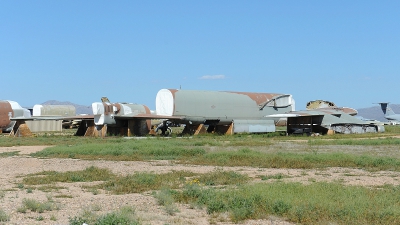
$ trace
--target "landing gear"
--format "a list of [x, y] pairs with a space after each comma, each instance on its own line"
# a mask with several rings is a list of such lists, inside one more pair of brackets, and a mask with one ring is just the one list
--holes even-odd
[[164, 121], [158, 125], [155, 131], [156, 133], [161, 135], [164, 136], [168, 136], [172, 134], [172, 130], [169, 126], [171, 122], [167, 121]]

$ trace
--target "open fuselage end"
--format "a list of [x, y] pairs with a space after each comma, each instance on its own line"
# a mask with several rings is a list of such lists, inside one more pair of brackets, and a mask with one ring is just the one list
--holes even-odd
[[143, 114], [151, 114], [151, 113], [148, 107], [144, 105], [127, 103], [116, 103], [100, 102], [92, 103], [92, 109], [94, 117], [94, 124], [99, 128], [107, 124], [108, 129], [112, 129], [114, 133], [123, 133], [121, 134], [129, 133], [140, 136], [146, 135], [149, 133], [151, 126], [150, 120], [146, 119], [135, 118], [136, 115]]

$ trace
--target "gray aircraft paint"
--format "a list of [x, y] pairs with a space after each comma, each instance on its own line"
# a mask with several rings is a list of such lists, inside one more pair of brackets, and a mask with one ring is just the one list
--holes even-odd
[[[161, 89], [157, 94], [156, 99], [156, 111], [158, 115], [175, 116], [182, 117], [181, 123], [194, 124], [201, 124], [207, 121], [218, 121], [218, 125], [230, 124], [235, 120], [258, 120], [263, 121], [272, 119], [264, 117], [267, 115], [284, 113], [295, 110], [295, 102], [292, 95], [271, 93], [232, 92], [224, 91], [210, 91], [188, 90]], [[274, 119], [275, 123], [279, 119]]]
[[33, 110], [33, 114], [32, 116], [74, 116], [76, 115], [76, 110], [74, 106], [72, 105], [34, 105]]
[[347, 134], [358, 133], [371, 133], [384, 132], [385, 130], [384, 125], [375, 124], [361, 120], [353, 116], [354, 111], [347, 107], [336, 107], [334, 108], [329, 107], [325, 108], [320, 108], [298, 111], [293, 111], [284, 115], [271, 115], [266, 117], [282, 117], [286, 116], [288, 118], [287, 123], [287, 134], [304, 133], [314, 133], [327, 134], [330, 130], [339, 133]]
[[396, 114], [388, 105], [390, 103], [377, 103], [380, 104], [382, 110], [384, 114], [384, 116], [387, 120], [397, 122], [395, 123], [400, 123], [400, 114]]

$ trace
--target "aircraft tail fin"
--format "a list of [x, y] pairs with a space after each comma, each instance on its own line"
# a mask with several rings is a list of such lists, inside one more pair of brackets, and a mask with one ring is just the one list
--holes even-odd
[[110, 103], [109, 99], [106, 97], [102, 97], [101, 100], [104, 104], [104, 102]]
[[392, 109], [387, 105], [390, 103], [377, 103], [380, 104], [382, 110], [385, 116], [393, 115], [395, 114]]

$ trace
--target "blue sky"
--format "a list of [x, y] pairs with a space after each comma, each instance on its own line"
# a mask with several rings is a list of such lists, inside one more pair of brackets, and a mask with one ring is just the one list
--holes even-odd
[[0, 99], [14, 100], [25, 106], [32, 106], [49, 100], [68, 101], [83, 105], [90, 105], [106, 95], [112, 102], [128, 102], [144, 104], [155, 110], [155, 98], [158, 91], [164, 88], [255, 92], [292, 94], [296, 102], [296, 109], [304, 109], [307, 101], [321, 99], [335, 102], [339, 106], [361, 108], [372, 107], [374, 102], [388, 101], [394, 104], [400, 103], [399, 89], [400, 81], [400, 1], [339, 0], [331, 1], [282, 1], [254, 0], [246, 1], [224, 0], [204, 1], [181, 0], [159, 1], [155, 0], [141, 1], [92, 1], [54, 0], [42, 1], [6, 1], [0, 1]]

